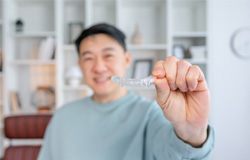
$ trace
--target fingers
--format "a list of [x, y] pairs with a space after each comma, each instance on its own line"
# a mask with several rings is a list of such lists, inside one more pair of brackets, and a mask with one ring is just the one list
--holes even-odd
[[156, 62], [156, 64], [154, 66], [152, 73], [153, 76], [157, 78], [164, 78], [166, 73], [165, 72], [163, 65], [164, 61], [160, 61]]
[[154, 66], [152, 73], [153, 76], [155, 77], [154, 80], [157, 96], [157, 100], [159, 104], [164, 104], [168, 98], [167, 97], [169, 96], [170, 90], [166, 77], [166, 72], [163, 65], [164, 63], [164, 61], [158, 61]]
[[189, 90], [192, 91], [197, 87], [199, 78], [200, 76], [199, 72], [201, 71], [199, 70], [198, 66], [191, 66], [189, 69], [189, 70], [186, 77], [187, 85]]
[[191, 64], [186, 61], [182, 60], [181, 60], [177, 62], [177, 72], [176, 81], [176, 85], [180, 91], [185, 92], [187, 92], [189, 88], [188, 87], [186, 77], [187, 79], [187, 74], [189, 69], [191, 65]]
[[[165, 59], [167, 60], [164, 61], [158, 61], [155, 65], [152, 73], [155, 78], [156, 78], [155, 83], [157, 80], [156, 87], [161, 89], [162, 85], [164, 89], [176, 90], [178, 89], [182, 92], [194, 91], [199, 90], [206, 89], [206, 84], [205, 80], [204, 75], [199, 67], [195, 65], [192, 65], [188, 62], [184, 60], [180, 60], [175, 57], [172, 56]], [[164, 82], [166, 83], [168, 84], [164, 84]], [[161, 81], [158, 80], [161, 79]]]
[[166, 77], [169, 85], [171, 89], [172, 90], [176, 90], [177, 88], [176, 80], [177, 70], [177, 65], [178, 59], [176, 57], [172, 56], [170, 57], [168, 57], [163, 64], [165, 71]]
[[186, 77], [187, 84], [189, 91], [198, 91], [207, 90], [207, 85], [205, 79], [205, 77], [201, 69], [196, 65], [194, 65], [190, 67]]

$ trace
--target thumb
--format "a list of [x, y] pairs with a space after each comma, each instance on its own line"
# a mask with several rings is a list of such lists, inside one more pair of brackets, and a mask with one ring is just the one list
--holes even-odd
[[154, 79], [155, 89], [156, 87], [157, 98], [157, 102], [160, 103], [158, 104], [162, 106], [163, 105], [167, 102], [170, 92], [170, 88], [169, 86], [166, 78], [159, 78], [155, 77]]
[[167, 81], [166, 74], [166, 73], [163, 66], [163, 61], [158, 61], [155, 65], [153, 70], [152, 73], [152, 74], [154, 78], [154, 82], [156, 90], [157, 96], [157, 100], [159, 104], [160, 105], [164, 105], [167, 100], [167, 99], [169, 96], [170, 92], [170, 88]]

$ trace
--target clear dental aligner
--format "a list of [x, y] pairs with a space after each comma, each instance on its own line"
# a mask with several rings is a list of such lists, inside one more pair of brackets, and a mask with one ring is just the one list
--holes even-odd
[[113, 82], [119, 84], [121, 86], [136, 87], [149, 87], [154, 84], [154, 81], [152, 76], [146, 77], [147, 78], [138, 79], [124, 78], [117, 76], [112, 76], [111, 79]]

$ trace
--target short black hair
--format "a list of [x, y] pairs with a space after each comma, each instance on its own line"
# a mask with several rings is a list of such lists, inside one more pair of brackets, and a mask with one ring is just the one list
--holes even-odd
[[79, 36], [75, 41], [75, 43], [78, 53], [80, 53], [80, 45], [81, 43], [86, 37], [98, 34], [105, 34], [111, 37], [115, 40], [121, 45], [125, 52], [127, 50], [126, 45], [126, 37], [124, 33], [120, 30], [114, 26], [106, 23], [98, 23], [82, 31], [82, 32]]

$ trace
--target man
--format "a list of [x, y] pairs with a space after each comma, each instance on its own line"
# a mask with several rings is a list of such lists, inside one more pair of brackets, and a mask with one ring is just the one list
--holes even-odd
[[157, 93], [157, 103], [145, 99], [124, 88], [119, 86], [111, 81], [111, 76], [115, 75], [123, 77], [131, 61], [130, 55], [127, 51], [125, 43], [125, 35], [119, 30], [113, 26], [106, 24], [97, 24], [83, 31], [76, 41], [77, 49], [79, 53], [79, 64], [84, 75], [85, 81], [93, 90], [93, 96], [67, 104], [56, 112], [46, 132], [45, 140], [39, 156], [39, 160], [171, 160], [194, 159], [204, 160], [208, 158], [214, 143], [214, 134], [212, 128], [208, 126], [209, 100], [209, 93], [205, 79], [203, 74], [199, 67], [192, 65], [186, 61], [178, 59], [174, 57], [169, 57], [156, 63], [152, 72]]

